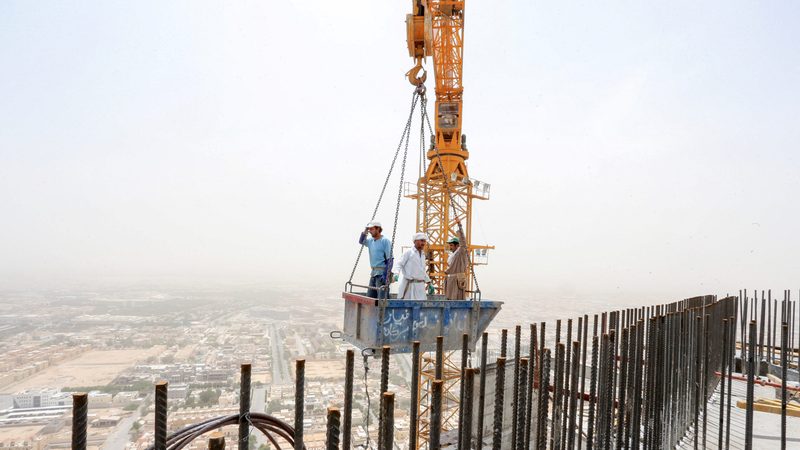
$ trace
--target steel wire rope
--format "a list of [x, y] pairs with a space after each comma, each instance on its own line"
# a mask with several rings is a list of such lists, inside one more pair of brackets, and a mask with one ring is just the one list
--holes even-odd
[[[408, 118], [396, 150], [387, 175], [381, 190], [375, 207], [372, 214], [370, 221], [374, 221], [381, 203], [392, 174], [394, 168], [401, 148], [403, 147], [403, 142], [408, 140], [414, 112], [418, 98], [416, 89], [412, 95], [411, 107]], [[359, 263], [364, 247], [362, 244], [360, 247], [347, 284], [351, 284]]]
[[[439, 151], [434, 139], [432, 144], [441, 172], [445, 190], [450, 200], [450, 205], [453, 211], [454, 218], [457, 218], [457, 212], [455, 205], [454, 198], [450, 189], [448, 180], [444, 172], [444, 168]], [[427, 112], [427, 98], [425, 95], [425, 90], [422, 88], [421, 95], [421, 103], [422, 114], [427, 124], [428, 129], [432, 136], [436, 136], [430, 122]], [[471, 274], [474, 282], [475, 282], [475, 291], [478, 295], [478, 299], [480, 299], [481, 292], [470, 253], [467, 254]], [[459, 230], [463, 235], [463, 228], [459, 220], [458, 225]]]

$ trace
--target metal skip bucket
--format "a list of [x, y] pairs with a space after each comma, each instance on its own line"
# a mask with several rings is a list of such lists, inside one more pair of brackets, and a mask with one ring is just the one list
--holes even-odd
[[392, 353], [411, 353], [413, 341], [420, 341], [421, 351], [435, 351], [436, 336], [444, 336], [444, 350], [461, 350], [463, 333], [470, 334], [470, 347], [473, 351], [478, 340], [501, 308], [502, 302], [486, 300], [417, 300], [375, 299], [359, 293], [343, 292], [344, 307], [343, 339], [362, 350], [368, 348], [379, 349], [383, 346], [390, 346]]

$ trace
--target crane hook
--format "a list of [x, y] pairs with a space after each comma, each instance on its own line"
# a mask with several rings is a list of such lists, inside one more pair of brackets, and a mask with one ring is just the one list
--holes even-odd
[[[406, 73], [407, 78], [412, 85], [417, 86], [421, 85], [425, 83], [427, 77], [427, 73], [419, 60], [416, 65]], [[421, 70], [422, 74], [418, 76]]]

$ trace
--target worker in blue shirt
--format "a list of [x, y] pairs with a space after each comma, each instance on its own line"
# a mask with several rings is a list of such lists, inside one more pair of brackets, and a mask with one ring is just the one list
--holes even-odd
[[388, 298], [388, 285], [387, 281], [391, 263], [392, 245], [390, 240], [382, 235], [382, 227], [380, 222], [371, 221], [360, 235], [359, 244], [368, 247], [371, 270], [367, 297], [378, 298], [379, 294], [378, 288], [385, 285], [387, 290], [385, 294], [381, 292], [380, 298]]

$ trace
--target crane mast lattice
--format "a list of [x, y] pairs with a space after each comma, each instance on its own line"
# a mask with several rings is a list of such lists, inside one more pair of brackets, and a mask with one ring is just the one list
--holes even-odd
[[[464, 40], [464, 13], [465, 1], [439, 0], [414, 0], [412, 13], [406, 16], [408, 53], [417, 63], [406, 75], [413, 85], [423, 84], [427, 75], [422, 65], [427, 56], [432, 56], [435, 80], [434, 134], [426, 154], [429, 164], [427, 170], [407, 196], [417, 200], [416, 231], [428, 233], [427, 252], [428, 273], [438, 293], [444, 293], [447, 264], [446, 240], [451, 236], [458, 236], [459, 222], [463, 227], [465, 242], [460, 243], [472, 254], [465, 276], [468, 294], [476, 294], [473, 265], [480, 263], [489, 247], [472, 245], [472, 203], [474, 199], [488, 199], [489, 186], [470, 178], [466, 164], [469, 155], [465, 137], [462, 133], [463, 89], [462, 80]], [[443, 360], [442, 430], [447, 431], [458, 427], [460, 366], [455, 352], [446, 352]], [[432, 381], [436, 378], [435, 355], [427, 354], [422, 357], [419, 385], [419, 448], [425, 448], [429, 437], [431, 390]]]

